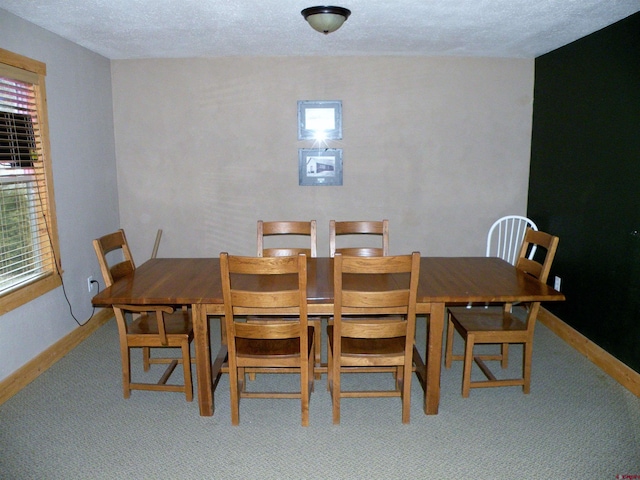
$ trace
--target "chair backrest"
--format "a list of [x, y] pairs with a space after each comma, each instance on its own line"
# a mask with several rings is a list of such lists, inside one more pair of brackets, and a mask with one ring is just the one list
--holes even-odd
[[[254, 257], [232, 256], [223, 251], [220, 256], [222, 287], [229, 351], [234, 351], [235, 337], [259, 339], [281, 339], [299, 337], [305, 346], [307, 339], [307, 274], [306, 255], [275, 257]], [[235, 321], [237, 316], [243, 317], [249, 315], [267, 316], [272, 315], [292, 315], [300, 319], [295, 321], [251, 322]], [[297, 279], [292, 282], [292, 275]]]
[[[407, 336], [407, 342], [414, 342], [416, 303], [420, 264], [420, 255], [417, 251], [410, 255], [379, 257], [364, 257], [346, 256], [338, 252], [334, 258], [334, 333], [337, 337], [372, 338], [387, 338]], [[370, 318], [363, 320], [363, 316], [371, 315], [386, 316], [372, 323]], [[398, 281], [401, 277], [391, 277], [392, 274], [409, 274], [409, 278]], [[348, 320], [345, 315], [355, 315], [354, 319]], [[366, 275], [365, 281], [356, 277], [360, 275]], [[403, 316], [399, 322], [398, 315]]]
[[[369, 257], [374, 256], [389, 256], [389, 232], [388, 219], [380, 221], [330, 221], [330, 256], [334, 257], [337, 252], [344, 255]], [[336, 236], [346, 236], [347, 235], [368, 235], [379, 236], [381, 239], [381, 247], [375, 247], [361, 246], [355, 247], [349, 246], [338, 248], [336, 245]]]
[[151, 256], [152, 260], [153, 259], [157, 258], [157, 254], [162, 234], [162, 229], [158, 229]]
[[[489, 230], [487, 237], [486, 254], [487, 257], [496, 256], [505, 260], [515, 266], [527, 227], [537, 231], [538, 229], [534, 222], [527, 217], [515, 215], [509, 215], [496, 220]], [[535, 254], [535, 247], [529, 254], [532, 259]]]
[[[93, 244], [98, 260], [105, 285], [107, 287], [111, 286], [114, 282], [127, 275], [135, 270], [135, 264], [126, 239], [125, 233], [123, 229], [122, 229], [94, 240]], [[110, 253], [118, 251], [119, 249], [120, 253], [115, 253], [117, 260], [110, 266], [107, 257]]]
[[[533, 276], [542, 282], [546, 284], [559, 241], [559, 237], [551, 235], [545, 232], [537, 231], [530, 228], [527, 229], [521, 246], [515, 267]], [[527, 253], [537, 247], [542, 247], [546, 252], [543, 260], [540, 262]]]
[[[274, 221], [264, 222], [260, 219], [257, 223], [257, 257], [287, 256], [294, 256], [303, 253], [310, 257], [317, 257], [317, 227], [316, 220], [306, 221]], [[302, 248], [294, 247], [279, 247], [265, 248], [265, 237], [270, 236], [309, 236], [310, 246]]]

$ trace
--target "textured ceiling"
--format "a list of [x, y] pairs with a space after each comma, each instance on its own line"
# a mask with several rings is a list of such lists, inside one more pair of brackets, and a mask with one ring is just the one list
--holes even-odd
[[640, 10], [640, 0], [348, 0], [336, 4], [351, 9], [352, 14], [339, 31], [326, 36], [311, 29], [300, 14], [301, 9], [319, 4], [303, 0], [0, 0], [0, 7], [20, 17], [111, 59], [199, 57], [243, 55], [384, 55], [471, 56], [534, 58], [596, 31]]

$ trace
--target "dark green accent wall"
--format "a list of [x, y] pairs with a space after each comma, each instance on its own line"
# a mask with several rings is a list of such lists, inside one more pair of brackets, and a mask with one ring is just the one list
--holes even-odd
[[544, 305], [564, 321], [636, 371], [640, 372], [640, 12], [615, 24], [536, 59], [528, 214], [540, 228], [560, 237], [559, 247], [550, 276], [550, 284], [556, 275], [560, 277], [567, 301]]

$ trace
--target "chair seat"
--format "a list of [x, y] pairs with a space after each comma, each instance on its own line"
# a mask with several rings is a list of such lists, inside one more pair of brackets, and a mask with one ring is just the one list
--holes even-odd
[[[283, 339], [248, 339], [236, 337], [236, 351], [238, 357], [251, 358], [259, 358], [267, 356], [286, 358], [300, 357], [300, 342], [299, 338]], [[314, 331], [314, 327], [308, 327], [308, 349], [313, 345]]]
[[[167, 335], [174, 335], [193, 336], [193, 326], [189, 313], [180, 309], [179, 311], [165, 315], [165, 328]], [[142, 315], [129, 324], [128, 331], [128, 335], [151, 334], [158, 334], [158, 327], [156, 319], [147, 315]]]
[[[399, 355], [404, 355], [405, 341], [405, 337], [383, 338], [352, 338], [342, 337], [341, 352], [342, 356], [363, 357], [370, 357], [374, 356], [383, 357], [396, 357]], [[328, 337], [330, 344], [330, 348], [333, 348], [333, 325], [328, 325], [327, 330]]]
[[481, 307], [468, 309], [463, 307], [449, 309], [453, 321], [459, 324], [462, 328], [468, 332], [493, 332], [497, 330], [503, 331], [527, 331], [527, 323], [508, 312], [504, 312], [502, 308], [492, 308], [486, 309]]

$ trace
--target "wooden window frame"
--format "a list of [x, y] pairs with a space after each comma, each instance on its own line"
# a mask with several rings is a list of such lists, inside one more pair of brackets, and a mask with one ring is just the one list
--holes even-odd
[[[36, 107], [38, 114], [42, 155], [44, 188], [40, 191], [42, 208], [46, 217], [46, 227], [53, 259], [51, 266], [43, 275], [29, 283], [7, 292], [0, 297], [0, 315], [19, 307], [56, 288], [62, 284], [60, 255], [51, 163], [49, 131], [45, 83], [46, 67], [44, 63], [8, 51], [0, 48], [0, 72], [4, 75], [11, 77], [13, 73], [21, 74], [21, 70], [27, 78], [35, 79], [32, 83], [36, 96]], [[14, 78], [22, 79], [17, 74]]]

